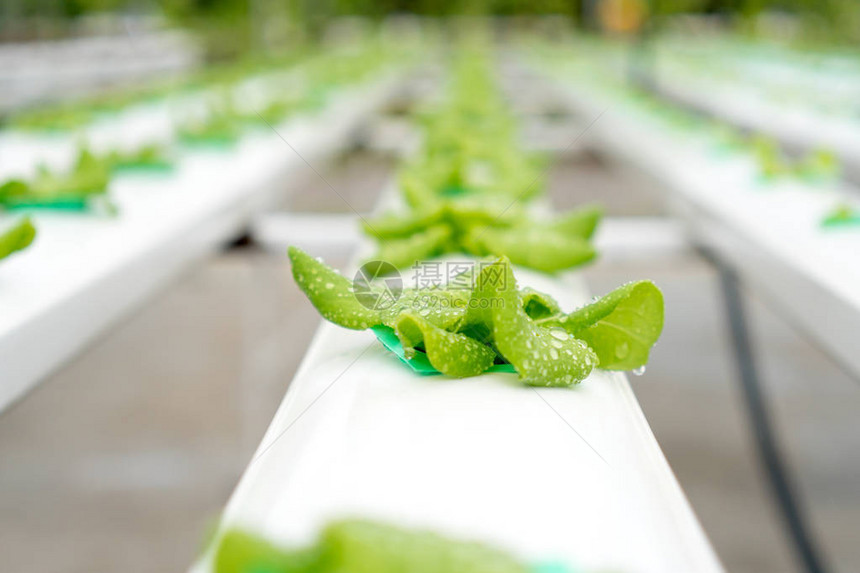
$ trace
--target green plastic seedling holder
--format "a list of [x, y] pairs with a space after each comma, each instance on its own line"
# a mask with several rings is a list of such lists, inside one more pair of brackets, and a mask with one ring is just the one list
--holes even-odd
[[829, 228], [860, 227], [860, 212], [848, 217], [839, 217], [829, 216], [822, 220], [821, 225], [824, 228]]
[[161, 175], [170, 174], [175, 171], [175, 164], [165, 161], [163, 162], [135, 162], [119, 163], [112, 168], [112, 173], [126, 175], [126, 174], [135, 175], [139, 174], [148, 175]]
[[72, 198], [67, 199], [40, 201], [35, 200], [29, 201], [17, 201], [13, 203], [5, 203], [3, 206], [10, 211], [33, 210], [49, 210], [75, 212], [80, 212], [88, 210], [88, 202], [86, 198]]

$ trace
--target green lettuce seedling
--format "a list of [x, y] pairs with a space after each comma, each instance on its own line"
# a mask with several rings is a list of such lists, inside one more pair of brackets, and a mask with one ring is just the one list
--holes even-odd
[[405, 166], [400, 175], [401, 189], [407, 204], [414, 208], [425, 206], [437, 199], [463, 194], [505, 196], [507, 203], [527, 201], [543, 191], [544, 160], [521, 150], [516, 124], [493, 81], [489, 65], [484, 57], [466, 53], [456, 61], [448, 101], [437, 110], [423, 113], [417, 118], [423, 137], [422, 147], [417, 156]]
[[14, 253], [22, 250], [31, 245], [36, 236], [36, 230], [29, 217], [24, 217], [18, 221], [12, 226], [0, 232], [0, 261]]
[[384, 326], [394, 330], [407, 358], [422, 352], [435, 369], [448, 376], [467, 377], [481, 374], [497, 363], [511, 364], [525, 384], [539, 386], [570, 386], [584, 380], [596, 366], [614, 371], [644, 367], [663, 327], [663, 296], [651, 281], [630, 283], [571, 313], [565, 314], [550, 296], [531, 289], [518, 289], [509, 260], [504, 257], [482, 263], [479, 271], [470, 276], [465, 290], [456, 278], [448, 285], [403, 289], [399, 297], [383, 308], [378, 308], [362, 300], [349, 279], [295, 247], [289, 249], [294, 280], [325, 319], [346, 328], [361, 330]]
[[149, 144], [132, 151], [116, 150], [109, 153], [106, 158], [112, 172], [119, 172], [139, 170], [166, 172], [170, 171], [174, 168], [175, 164], [165, 147], [157, 144]]
[[841, 170], [841, 166], [838, 158], [832, 150], [824, 149], [815, 149], [802, 158], [795, 160], [786, 157], [776, 140], [762, 136], [758, 136], [752, 139], [752, 151], [757, 161], [761, 175], [767, 179], [773, 179], [779, 177], [796, 177], [813, 182], [838, 178]]
[[493, 80], [487, 58], [478, 52], [464, 52], [456, 61], [448, 100], [439, 109], [420, 115], [418, 121], [423, 133], [423, 145], [418, 154], [400, 172], [399, 187], [407, 209], [364, 222], [364, 232], [378, 241], [378, 249], [373, 259], [387, 261], [399, 268], [409, 267], [415, 262], [448, 253], [463, 253], [475, 256], [505, 256], [515, 264], [549, 273], [565, 270], [591, 261], [597, 254], [590, 241], [603, 212], [592, 206], [550, 219], [541, 219], [530, 214], [526, 204], [543, 191], [544, 161], [521, 150], [516, 123]]
[[841, 164], [836, 153], [828, 149], [817, 149], [812, 151], [794, 166], [794, 171], [797, 176], [810, 181], [831, 180], [838, 178], [841, 171]]
[[38, 168], [36, 176], [30, 181], [15, 179], [0, 185], [0, 204], [8, 209], [37, 207], [49, 207], [82, 209], [86, 207], [89, 199], [106, 194], [110, 177], [111, 161], [107, 158], [97, 157], [87, 149], [82, 149], [72, 169], [66, 172], [56, 172], [43, 165]]
[[833, 208], [822, 220], [821, 225], [825, 227], [860, 226], [860, 210], [846, 203], [842, 203]]
[[61, 105], [31, 110], [12, 117], [10, 124], [13, 128], [29, 131], [63, 132], [77, 129], [91, 122], [95, 117], [95, 111], [86, 104], [73, 104], [71, 105]]
[[179, 140], [188, 145], [209, 145], [231, 147], [237, 142], [241, 134], [241, 121], [237, 120], [237, 117], [223, 110], [212, 110], [214, 111], [203, 120], [190, 122], [181, 126], [178, 131]]
[[252, 533], [238, 529], [230, 529], [222, 535], [214, 557], [214, 573], [396, 573], [411, 572], [434, 573], [528, 573], [529, 569], [512, 555], [484, 544], [450, 539], [429, 531], [409, 529], [366, 520], [351, 519], [334, 522], [325, 528], [315, 545], [297, 550], [280, 547]]
[[499, 198], [478, 198], [466, 196], [437, 201], [436, 206], [401, 215], [390, 213], [376, 219], [362, 222], [365, 233], [375, 238], [379, 246], [374, 259], [387, 261], [399, 268], [409, 268], [415, 261], [428, 259], [448, 253], [463, 253], [480, 257], [491, 255], [505, 256], [515, 264], [549, 273], [565, 270], [592, 261], [597, 255], [590, 241], [602, 216], [602, 210], [597, 207], [587, 207], [547, 220], [540, 220], [526, 214], [521, 208], [507, 204]]
[[762, 136], [756, 136], [751, 142], [753, 154], [757, 162], [762, 177], [769, 179], [785, 175], [790, 173], [791, 169], [778, 144], [774, 139]]

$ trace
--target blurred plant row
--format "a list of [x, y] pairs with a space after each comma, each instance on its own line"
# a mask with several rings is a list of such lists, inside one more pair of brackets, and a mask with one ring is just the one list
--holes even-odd
[[[535, 61], [553, 74], [575, 82], [578, 87], [613, 105], [613, 109], [621, 110], [662, 129], [667, 136], [682, 139], [687, 147], [700, 146], [713, 162], [744, 173], [749, 189], [774, 192], [800, 190], [831, 199], [832, 206], [826, 214], [810, 222], [823, 228], [857, 226], [860, 215], [844, 185], [844, 168], [836, 150], [820, 147], [799, 153], [771, 135], [746, 131], [727, 121], [679, 105], [654, 92], [648, 84], [630, 80], [626, 63], [628, 46], [596, 39], [576, 39], [564, 45], [548, 43], [531, 36], [521, 44]], [[793, 112], [836, 117], [845, 122], [853, 122], [860, 110], [856, 99], [848, 99], [840, 106], [823, 106], [816, 91], [811, 90], [806, 98], [790, 102]], [[808, 62], [793, 57], [794, 53], [766, 51], [770, 65], [778, 65], [794, 71], [799, 86], [808, 82]], [[701, 75], [716, 75], [720, 83], [745, 87], [750, 80], [741, 74], [725, 75], [710, 69], [697, 71]], [[839, 82], [860, 84], [860, 67], [852, 63], [840, 66]], [[774, 107], [785, 104], [776, 94], [762, 90], [769, 105]], [[753, 50], [747, 47], [748, 57], [753, 57]], [[815, 71], [826, 68], [822, 63]], [[683, 76], [688, 84], [690, 77]]]
[[[15, 171], [0, 177], [0, 259], [31, 245], [36, 229], [29, 217], [50, 211], [121, 215], [110, 194], [117, 176], [142, 176], [162, 184], [181, 168], [184, 158], [198, 150], [220, 153], [232, 151], [246, 132], [269, 132], [292, 118], [317, 114], [340, 88], [361, 83], [390, 65], [407, 60], [415, 50], [401, 43], [399, 52], [372, 37], [348, 49], [305, 50], [288, 58], [270, 59], [247, 58], [231, 64], [207, 68], [186, 80], [88, 99], [66, 105], [48, 106], [12, 115], [0, 135], [17, 140], [42, 142], [46, 147], [68, 149], [66, 160], [48, 163], [24, 154], [15, 162]], [[159, 125], [164, 129], [135, 133], [142, 119], [149, 125]], [[14, 219], [5, 216], [4, 212], [22, 216]], [[100, 133], [101, 139], [90, 139]]]
[[374, 259], [386, 261], [399, 268], [407, 268], [415, 262], [449, 253], [467, 253], [475, 256], [506, 255], [513, 263], [551, 273], [589, 262], [597, 255], [590, 241], [603, 213], [600, 208], [591, 206], [552, 217], [537, 217], [532, 201], [544, 192], [545, 160], [522, 149], [518, 126], [494, 79], [488, 54], [466, 50], [454, 63], [448, 97], [442, 104], [426, 111], [417, 118], [422, 134], [422, 148], [400, 168], [399, 185], [404, 207], [364, 222], [364, 231], [379, 243]]

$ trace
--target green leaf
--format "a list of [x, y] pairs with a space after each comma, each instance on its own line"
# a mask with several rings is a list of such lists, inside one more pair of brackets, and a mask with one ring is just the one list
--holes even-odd
[[325, 319], [346, 328], [362, 330], [378, 325], [385, 325], [395, 329], [401, 312], [414, 312], [430, 324], [445, 329], [450, 329], [461, 320], [469, 299], [469, 292], [458, 289], [449, 289], [438, 287], [423, 289], [403, 289], [396, 292], [387, 292], [381, 288], [377, 290], [372, 282], [375, 277], [368, 277], [367, 292], [356, 292], [352, 281], [341, 275], [337, 271], [295, 247], [290, 247], [288, 252], [292, 263], [292, 272], [297, 284]]
[[29, 217], [26, 217], [21, 219], [10, 228], [0, 234], [0, 260], [29, 246], [34, 241], [36, 234], [36, 230]]
[[490, 195], [467, 195], [447, 200], [445, 206], [449, 219], [460, 229], [464, 230], [479, 225], [502, 226], [508, 226], [513, 224], [524, 216], [524, 212], [521, 206], [517, 204], [511, 204], [509, 199], [503, 197]]
[[416, 262], [435, 257], [444, 253], [451, 236], [451, 230], [445, 226], [432, 226], [407, 238], [388, 239], [381, 241], [377, 252], [374, 258], [387, 262], [400, 269], [409, 268]]
[[312, 573], [320, 571], [319, 566], [320, 556], [317, 548], [295, 551], [288, 551], [273, 544], [254, 534], [236, 528], [225, 532], [220, 541], [214, 559], [214, 573]]
[[528, 569], [507, 553], [479, 543], [458, 541], [447, 538], [428, 531], [412, 530], [375, 522], [359, 520], [335, 522], [323, 531], [321, 543], [324, 567], [320, 570], [329, 573], [528, 573]]
[[535, 320], [552, 316], [561, 313], [560, 307], [555, 299], [548, 295], [535, 290], [529, 287], [525, 287], [520, 292], [523, 308], [528, 316]]
[[400, 315], [404, 313], [416, 313], [424, 320], [433, 325], [450, 331], [462, 320], [471, 293], [467, 290], [446, 288], [439, 286], [434, 286], [429, 288], [417, 289], [411, 288], [403, 290], [395, 302], [381, 311], [382, 323], [396, 329]]
[[206, 117], [193, 119], [180, 126], [178, 130], [178, 138], [187, 145], [211, 145], [221, 147], [231, 147], [237, 142], [241, 135], [241, 130], [244, 120], [239, 116], [231, 112], [228, 103], [224, 101], [220, 101], [213, 104]]
[[756, 136], [752, 142], [752, 146], [753, 154], [758, 163], [761, 175], [767, 178], [773, 178], [779, 176], [784, 175], [790, 171], [790, 167], [787, 162], [778, 143], [771, 138], [760, 136]]
[[550, 228], [543, 228], [536, 225], [528, 227], [517, 227], [506, 229], [499, 229], [488, 227], [477, 227], [472, 230], [467, 242], [472, 245], [482, 247], [486, 254], [503, 255], [509, 258], [512, 263], [548, 273], [553, 273], [594, 260], [596, 252], [591, 244], [582, 238], [566, 236]]
[[403, 197], [407, 205], [415, 209], [425, 209], [435, 201], [433, 183], [430, 181], [425, 169], [416, 166], [403, 169], [399, 176], [399, 186]]
[[25, 195], [29, 192], [29, 185], [24, 181], [17, 179], [11, 179], [0, 185], [0, 203], [5, 203], [17, 197]]
[[92, 109], [86, 109], [81, 105], [65, 105], [36, 109], [13, 117], [10, 124], [16, 128], [25, 130], [48, 131], [66, 131], [78, 128], [88, 123], [94, 119], [95, 115]]
[[562, 215], [553, 220], [549, 225], [550, 229], [561, 233], [570, 237], [578, 237], [587, 240], [592, 237], [603, 216], [603, 209], [598, 206], [591, 206], [578, 209]]
[[839, 159], [837, 155], [834, 151], [827, 149], [816, 149], [811, 152], [794, 166], [794, 171], [799, 176], [811, 180], [834, 178], [838, 177], [841, 168]]
[[431, 324], [418, 315], [410, 313], [402, 313], [396, 322], [396, 329], [407, 358], [416, 353], [415, 348], [422, 345], [432, 366], [444, 374], [456, 378], [475, 376], [480, 374], [492, 366], [496, 355], [494, 351], [485, 345], [463, 334], [450, 332]]
[[132, 171], [135, 170], [160, 171], [164, 172], [172, 170], [174, 166], [174, 162], [169, 156], [165, 148], [157, 144], [150, 144], [131, 151], [119, 150], [115, 150], [107, 155], [107, 159], [109, 163], [112, 172]]
[[523, 308], [523, 302], [518, 292], [512, 270], [507, 260], [501, 259], [492, 264], [484, 266], [477, 278], [477, 285], [463, 322], [464, 328], [471, 330], [476, 326], [485, 325], [497, 351], [516, 368], [520, 378], [526, 384], [538, 386], [568, 386], [578, 383], [587, 377], [597, 362], [597, 358], [584, 342], [575, 339], [562, 329], [542, 327], [532, 320]]
[[388, 239], [408, 237], [430, 226], [438, 224], [442, 217], [442, 209], [431, 209], [422, 215], [414, 212], [405, 214], [387, 213], [370, 221], [362, 220], [362, 227], [366, 234], [378, 239]]
[[573, 336], [586, 342], [597, 353], [600, 368], [610, 370], [628, 370], [638, 368], [647, 364], [650, 350], [662, 332], [664, 316], [664, 300], [661, 292], [651, 281], [639, 281], [622, 286], [594, 302], [565, 316], [547, 320], [545, 324], [554, 324], [562, 327]]
[[293, 277], [300, 288], [325, 319], [348, 329], [363, 330], [382, 323], [382, 316], [380, 311], [361, 304], [355, 295], [352, 282], [331, 268], [295, 247], [290, 247], [288, 251], [292, 266]]

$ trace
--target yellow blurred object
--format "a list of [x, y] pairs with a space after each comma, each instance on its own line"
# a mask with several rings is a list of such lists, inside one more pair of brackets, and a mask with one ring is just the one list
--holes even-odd
[[645, 0], [600, 0], [598, 7], [598, 13], [601, 25], [604, 30], [619, 33], [628, 33], [640, 30], [647, 16], [648, 9]]

